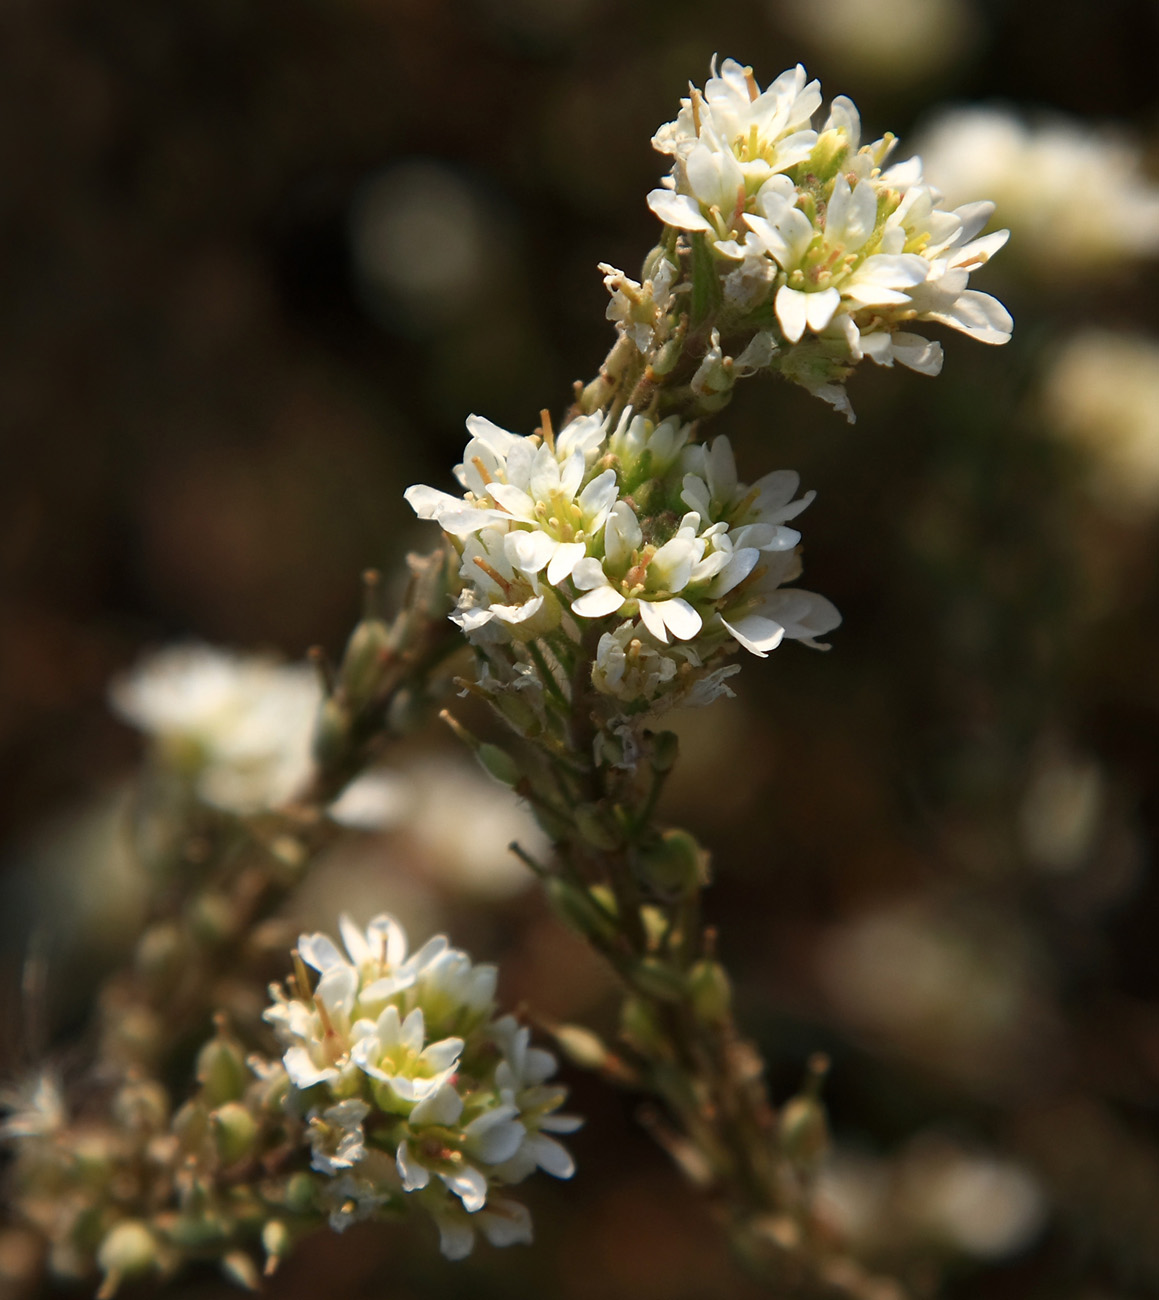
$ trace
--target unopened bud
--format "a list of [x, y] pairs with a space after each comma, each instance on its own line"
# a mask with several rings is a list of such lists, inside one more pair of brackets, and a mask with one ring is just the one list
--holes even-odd
[[546, 880], [545, 887], [548, 898], [556, 913], [569, 925], [584, 937], [599, 943], [607, 943], [613, 941], [617, 933], [615, 923], [582, 886], [573, 884], [558, 877], [553, 877]]
[[668, 1043], [653, 1005], [638, 997], [627, 997], [622, 1005], [620, 1016], [620, 1027], [623, 1038], [649, 1058], [667, 1054]]
[[692, 895], [702, 885], [704, 853], [695, 838], [687, 832], [679, 829], [670, 829], [640, 854], [640, 864], [643, 874], [650, 885], [663, 894], [679, 897]]
[[288, 1254], [292, 1244], [291, 1235], [285, 1223], [281, 1220], [271, 1219], [262, 1227], [261, 1242], [266, 1254], [264, 1274], [268, 1277], [273, 1275], [281, 1261]]
[[255, 1291], [260, 1290], [260, 1276], [256, 1265], [251, 1257], [243, 1251], [231, 1251], [223, 1257], [221, 1264], [222, 1270], [227, 1278], [244, 1289]]
[[779, 1122], [779, 1136], [782, 1150], [794, 1163], [807, 1168], [814, 1167], [828, 1147], [828, 1127], [825, 1109], [818, 1098], [800, 1095], [787, 1102], [781, 1112]]
[[325, 700], [319, 712], [313, 739], [313, 753], [318, 765], [325, 769], [337, 765], [350, 746], [350, 714], [337, 699], [332, 697]]
[[285, 1197], [286, 1207], [296, 1214], [307, 1215], [314, 1211], [316, 1204], [316, 1191], [315, 1180], [308, 1173], [298, 1172], [291, 1177], [286, 1186]]
[[616, 850], [620, 843], [619, 837], [601, 809], [589, 802], [577, 806], [573, 813], [576, 829], [584, 840], [593, 847], [603, 852], [611, 852]]
[[511, 787], [516, 786], [522, 778], [522, 773], [517, 763], [507, 751], [493, 744], [485, 742], [478, 745], [475, 757], [486, 772], [501, 783]]
[[99, 1300], [106, 1300], [114, 1294], [122, 1281], [139, 1276], [151, 1270], [157, 1264], [158, 1248], [156, 1239], [147, 1225], [139, 1220], [126, 1220], [113, 1227], [103, 1240], [97, 1252], [97, 1263], [105, 1276], [97, 1295]]
[[118, 1090], [113, 1102], [113, 1115], [118, 1124], [126, 1129], [136, 1131], [157, 1132], [166, 1126], [169, 1120], [169, 1100], [164, 1086], [153, 1080], [135, 1080], [127, 1083]]
[[571, 1062], [582, 1068], [592, 1070], [602, 1070], [609, 1058], [609, 1050], [597, 1034], [581, 1026], [572, 1024], [557, 1025], [553, 1030], [553, 1036], [560, 1049]]
[[198, 1055], [196, 1066], [196, 1077], [202, 1088], [205, 1101], [212, 1107], [240, 1098], [250, 1078], [240, 1045], [224, 1033], [220, 1025], [217, 1034], [203, 1046]]
[[731, 1005], [731, 986], [727, 974], [719, 962], [703, 958], [690, 968], [688, 979], [694, 1012], [698, 1019], [707, 1024], [719, 1024], [728, 1018]]
[[174, 1134], [187, 1152], [194, 1152], [200, 1146], [208, 1130], [208, 1110], [204, 1103], [197, 1099], [192, 1099], [181, 1106], [174, 1116], [171, 1127]]
[[215, 1143], [220, 1158], [225, 1165], [232, 1165], [252, 1153], [258, 1134], [258, 1123], [247, 1108], [239, 1102], [231, 1101], [221, 1106], [211, 1113], [210, 1120], [212, 1125]]
[[383, 666], [391, 648], [390, 627], [380, 618], [364, 618], [355, 628], [348, 641], [341, 664], [339, 680], [348, 702], [354, 709], [360, 709], [373, 701], [381, 682]]

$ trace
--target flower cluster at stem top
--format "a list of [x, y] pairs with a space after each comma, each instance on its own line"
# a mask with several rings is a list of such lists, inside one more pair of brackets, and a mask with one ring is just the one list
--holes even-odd
[[[765, 321], [773, 339], [772, 354], [788, 346], [778, 365], [782, 372], [849, 413], [840, 379], [863, 356], [886, 366], [898, 361], [922, 373], [937, 374], [942, 364], [941, 346], [909, 330], [911, 322], [940, 322], [988, 344], [1006, 343], [1013, 325], [1007, 310], [991, 296], [968, 288], [969, 276], [1006, 242], [1008, 231], [982, 235], [994, 204], [974, 201], [948, 212], [938, 191], [924, 182], [919, 157], [884, 168], [896, 141], [891, 135], [862, 146], [859, 113], [849, 98], [837, 96], [820, 131], [811, 122], [821, 103], [820, 86], [800, 66], [784, 72], [763, 92], [748, 68], [728, 58], [701, 91], [693, 88], [676, 119], [659, 129], [653, 147], [674, 159], [670, 175], [648, 197], [649, 207], [669, 229], [704, 243], [718, 269], [725, 316], [721, 330], [744, 321]], [[615, 298], [625, 287], [617, 281], [608, 284]]]
[[495, 1190], [521, 1181], [538, 1168], [565, 1179], [575, 1171], [571, 1156], [551, 1134], [574, 1132], [581, 1120], [558, 1113], [566, 1090], [550, 1081], [557, 1064], [552, 1054], [529, 1045], [529, 1031], [509, 1015], [496, 1015], [494, 966], [474, 964], [439, 935], [408, 956], [405, 933], [393, 918], [380, 914], [363, 932], [344, 916], [340, 923], [345, 953], [324, 934], [302, 935], [297, 953], [320, 977], [311, 994], [301, 988], [307, 973], [301, 968], [292, 995], [275, 985], [265, 1016], [286, 1048], [282, 1061], [291, 1083], [289, 1106], [299, 1108], [308, 1122], [313, 1169], [326, 1177], [322, 1197], [335, 1230], [413, 1200], [425, 1205], [439, 1227], [443, 1254], [458, 1259], [471, 1252], [477, 1228], [496, 1246], [531, 1240], [531, 1222], [526, 1208]]
[[657, 424], [628, 410], [615, 422], [599, 414], [574, 418], [558, 435], [518, 437], [475, 415], [466, 422], [472, 438], [455, 473], [466, 492], [461, 498], [418, 484], [405, 497], [421, 518], [436, 520], [461, 551], [462, 590], [453, 618], [476, 645], [562, 637], [574, 645], [592, 628], [601, 632], [592, 675], [596, 689], [625, 701], [651, 704], [662, 696], [698, 703], [716, 693], [728, 668], [703, 672], [710, 658], [735, 643], [762, 657], [788, 636], [810, 643], [841, 621], [834, 607], [820, 595], [780, 586], [800, 572], [795, 550], [801, 535], [788, 523], [809, 504], [812, 494], [797, 498], [798, 476], [789, 470], [770, 473], [751, 486], [738, 481], [732, 449], [723, 436], [708, 446], [690, 442], [691, 426], [672, 418]]

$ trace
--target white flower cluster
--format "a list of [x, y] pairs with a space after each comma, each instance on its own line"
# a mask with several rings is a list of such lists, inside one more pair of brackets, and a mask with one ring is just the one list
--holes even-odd
[[709, 446], [690, 443], [691, 426], [670, 418], [659, 424], [628, 411], [614, 424], [599, 414], [577, 417], [555, 437], [518, 437], [475, 415], [466, 422], [472, 437], [455, 475], [466, 490], [461, 498], [417, 484], [405, 496], [420, 518], [436, 520], [461, 549], [463, 589], [453, 618], [476, 644], [562, 635], [576, 643], [591, 623], [606, 629], [600, 637], [592, 679], [597, 689], [628, 704], [701, 703], [720, 692], [733, 668], [704, 669], [710, 657], [733, 641], [762, 657], [787, 637], [811, 643], [841, 621], [834, 607], [820, 595], [780, 587], [801, 571], [794, 550], [801, 535], [787, 524], [809, 504], [812, 494], [796, 499], [799, 478], [793, 471], [772, 472], [750, 486], [738, 481], [731, 445], [721, 436]]
[[[189, 778], [200, 799], [223, 810], [245, 815], [288, 801], [310, 774], [314, 728], [323, 697], [317, 674], [309, 665], [283, 663], [270, 656], [234, 652], [195, 642], [169, 646], [146, 656], [128, 673], [114, 680], [109, 691], [111, 706], [122, 719], [153, 737], [166, 767]], [[378, 774], [356, 781], [331, 810], [336, 819], [352, 825], [382, 826], [394, 813], [389, 784]]]
[[953, 200], [980, 191], [994, 198], [998, 217], [1016, 233], [1016, 253], [1026, 264], [1054, 280], [1063, 266], [1068, 276], [1097, 273], [1118, 263], [1159, 254], [1159, 183], [1144, 176], [1141, 149], [1123, 133], [1057, 117], [1032, 124], [1013, 111], [998, 107], [969, 107], [946, 110], [931, 122], [918, 142], [929, 178]]
[[495, 1015], [496, 968], [477, 964], [439, 935], [408, 956], [406, 937], [396, 920], [381, 914], [362, 932], [345, 916], [340, 923], [345, 953], [325, 934], [302, 935], [297, 953], [320, 977], [312, 994], [298, 987], [290, 997], [276, 984], [265, 1016], [286, 1048], [283, 1063], [292, 1085], [290, 1102], [308, 1118], [313, 1170], [328, 1177], [322, 1194], [335, 1230], [410, 1198], [418, 1199], [436, 1219], [444, 1255], [458, 1259], [471, 1252], [477, 1228], [496, 1246], [531, 1240], [531, 1222], [525, 1206], [494, 1193], [505, 1185], [520, 1182], [538, 1168], [565, 1179], [575, 1171], [571, 1156], [551, 1134], [574, 1132], [581, 1120], [558, 1112], [566, 1090], [549, 1082], [557, 1066], [552, 1054], [529, 1045], [529, 1031], [512, 1017]]
[[861, 146], [859, 113], [849, 98], [837, 97], [820, 132], [811, 123], [821, 103], [820, 86], [799, 66], [783, 73], [762, 93], [750, 70], [729, 58], [700, 91], [694, 88], [675, 121], [664, 125], [653, 139], [655, 149], [674, 158], [671, 174], [647, 198], [652, 211], [668, 226], [704, 239], [721, 265], [725, 305], [739, 317], [753, 316], [769, 303], [785, 344], [815, 343], [822, 362], [781, 366], [786, 374], [848, 412], [847, 401], [835, 381], [865, 355], [882, 366], [898, 361], [922, 373], [937, 374], [942, 364], [941, 346], [905, 328], [912, 322], [940, 322], [986, 343], [1005, 343], [1010, 336], [1012, 318], [995, 298], [968, 288], [969, 276], [1005, 243], [1008, 231], [978, 237], [993, 211], [993, 204], [973, 201], [951, 212], [942, 207], [940, 193], [924, 182], [918, 157], [882, 170], [895, 142], [891, 135]]

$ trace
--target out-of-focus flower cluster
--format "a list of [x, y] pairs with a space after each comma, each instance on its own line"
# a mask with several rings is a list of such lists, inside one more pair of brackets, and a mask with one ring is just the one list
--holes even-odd
[[477, 1228], [496, 1246], [531, 1240], [531, 1223], [526, 1207], [500, 1194], [504, 1186], [522, 1181], [538, 1167], [565, 1179], [575, 1170], [571, 1157], [552, 1134], [573, 1132], [581, 1121], [559, 1113], [566, 1091], [550, 1080], [557, 1066], [552, 1054], [529, 1045], [529, 1031], [510, 1016], [495, 1015], [496, 969], [474, 964], [439, 935], [408, 956], [405, 934], [395, 920], [382, 914], [362, 932], [345, 917], [341, 923], [345, 954], [325, 934], [302, 935], [297, 953], [321, 976], [311, 993], [301, 987], [308, 977], [301, 965], [292, 994], [273, 987], [274, 1003], [265, 1014], [286, 1049], [282, 1062], [291, 1084], [287, 1105], [306, 1117], [314, 1171], [325, 1176], [320, 1195], [334, 1229], [399, 1207], [403, 1199], [420, 1201], [438, 1223], [443, 1254], [458, 1259], [471, 1251]]
[[1092, 489], [1111, 513], [1137, 520], [1152, 515], [1159, 504], [1159, 340], [1145, 336], [1089, 328], [1065, 340], [1053, 356], [1041, 387], [1042, 416], [1049, 431], [1082, 450]]
[[[847, 97], [836, 97], [819, 132], [811, 123], [821, 104], [820, 86], [799, 66], [785, 72], [762, 92], [750, 69], [728, 58], [701, 91], [693, 88], [676, 119], [659, 129], [652, 144], [673, 159], [672, 172], [647, 198], [652, 211], [686, 242], [709, 253], [721, 301], [711, 345], [699, 387], [723, 389], [733, 372], [774, 367], [853, 417], [841, 383], [863, 356], [885, 366], [898, 361], [922, 373], [937, 374], [942, 366], [941, 346], [910, 330], [914, 322], [940, 322], [988, 344], [1009, 340], [1012, 318], [997, 299], [968, 287], [969, 276], [1006, 243], [1007, 231], [981, 234], [994, 209], [990, 202], [969, 202], [951, 211], [942, 206], [940, 193], [924, 181], [920, 158], [885, 167], [896, 141], [890, 134], [862, 146], [859, 112]], [[652, 268], [652, 297], [663, 314], [669, 273]], [[729, 359], [721, 349], [735, 337], [745, 341], [745, 351]]]
[[[188, 783], [200, 800], [224, 811], [243, 815], [273, 808], [291, 799], [310, 774], [316, 722], [324, 698], [318, 675], [310, 665], [284, 663], [271, 656], [233, 652], [199, 643], [172, 645], [146, 656], [127, 674], [114, 681], [109, 695], [115, 713], [153, 738], [156, 758], [165, 771]], [[389, 779], [379, 772], [354, 782], [330, 810], [335, 819], [349, 825], [382, 826], [397, 814], [398, 802]]]
[[421, 518], [436, 520], [461, 551], [462, 590], [453, 618], [477, 646], [546, 639], [572, 647], [599, 632], [591, 680], [597, 690], [637, 712], [663, 704], [707, 702], [722, 692], [736, 666], [709, 666], [734, 642], [763, 657], [787, 636], [810, 644], [841, 621], [834, 607], [820, 595], [781, 587], [801, 572], [794, 550], [801, 535], [787, 524], [809, 504], [812, 494], [797, 498], [798, 476], [788, 470], [770, 473], [751, 486], [738, 481], [731, 445], [721, 436], [709, 446], [690, 443], [691, 426], [672, 418], [657, 424], [628, 410], [615, 422], [600, 414], [577, 417], [557, 435], [518, 437], [475, 415], [467, 421], [472, 438], [455, 473], [466, 492], [461, 498], [417, 484], [405, 496]]
[[1010, 109], [969, 106], [945, 111], [932, 120], [918, 143], [928, 177], [955, 203], [981, 191], [993, 198], [998, 216], [1016, 234], [1016, 258], [1038, 272], [1053, 278], [1064, 265], [1068, 275], [1096, 273], [1114, 264], [1159, 253], [1159, 184], [1145, 179], [1139, 147], [1121, 133], [1055, 117], [1034, 125]]

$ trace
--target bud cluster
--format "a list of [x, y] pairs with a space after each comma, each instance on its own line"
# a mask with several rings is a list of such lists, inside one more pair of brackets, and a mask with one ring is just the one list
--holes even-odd
[[[940, 372], [942, 347], [909, 330], [912, 322], [939, 322], [986, 343], [1001, 344], [1010, 338], [1011, 317], [995, 298], [968, 288], [969, 275], [1004, 245], [1008, 231], [982, 235], [994, 204], [977, 201], [946, 211], [939, 192], [924, 182], [920, 158], [885, 167], [896, 142], [892, 134], [862, 146], [859, 112], [849, 98], [838, 96], [819, 132], [811, 123], [822, 102], [820, 88], [798, 64], [761, 91], [750, 70], [728, 58], [701, 91], [693, 87], [676, 119], [657, 131], [653, 147], [674, 159], [671, 173], [648, 197], [649, 206], [672, 233], [662, 258], [649, 261], [650, 278], [642, 286], [605, 267], [613, 301], [609, 314], [642, 352], [654, 351], [653, 369], [665, 370], [664, 341], [679, 334], [671, 319], [682, 307], [697, 315], [696, 299], [713, 301], [713, 331], [690, 387], [702, 399], [721, 393], [741, 374], [771, 366], [853, 417], [841, 383], [863, 356], [887, 367], [897, 361], [927, 375]], [[692, 268], [677, 277], [675, 264]], [[738, 351], [728, 357], [721, 340]]]
[[[282, 1063], [291, 1084], [286, 1106], [305, 1117], [314, 1171], [325, 1176], [319, 1195], [335, 1230], [417, 1200], [438, 1223], [443, 1254], [457, 1259], [471, 1252], [477, 1228], [496, 1246], [531, 1240], [531, 1223], [526, 1207], [499, 1194], [499, 1188], [521, 1181], [538, 1168], [565, 1179], [575, 1171], [571, 1156], [551, 1134], [574, 1132], [580, 1119], [558, 1113], [566, 1090], [549, 1081], [557, 1066], [552, 1054], [529, 1045], [529, 1031], [509, 1015], [495, 1014], [496, 968], [474, 964], [439, 935], [408, 956], [405, 934], [395, 920], [382, 914], [362, 932], [345, 917], [340, 921], [345, 954], [325, 934], [302, 935], [293, 994], [273, 986], [274, 1003], [264, 1015], [286, 1048]], [[321, 975], [312, 993], [306, 991], [308, 965]]]
[[475, 415], [467, 421], [472, 437], [455, 475], [466, 491], [461, 498], [418, 484], [405, 497], [421, 518], [436, 520], [460, 550], [462, 591], [452, 617], [477, 646], [545, 639], [570, 645], [598, 638], [590, 680], [597, 691], [635, 712], [673, 703], [703, 703], [728, 690], [722, 683], [737, 667], [710, 667], [734, 642], [762, 658], [787, 636], [810, 644], [841, 621], [828, 600], [809, 592], [781, 587], [801, 572], [795, 549], [801, 534], [788, 524], [813, 500], [811, 493], [797, 499], [798, 475], [789, 471], [770, 472], [751, 486], [738, 481], [732, 449], [723, 436], [707, 446], [690, 442], [692, 427], [673, 418], [657, 424], [628, 410], [616, 421], [601, 414], [577, 417], [555, 437], [546, 422], [542, 436], [518, 437]]

